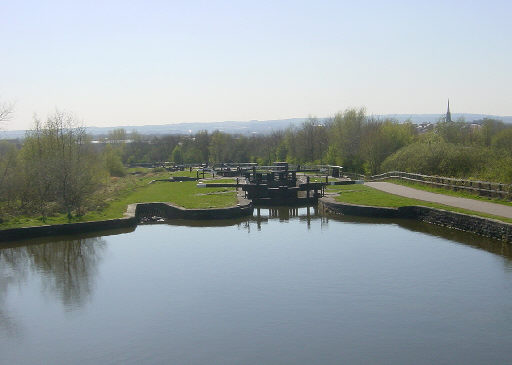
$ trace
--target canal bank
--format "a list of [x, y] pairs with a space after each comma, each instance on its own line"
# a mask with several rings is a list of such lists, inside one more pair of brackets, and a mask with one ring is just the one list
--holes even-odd
[[[153, 202], [129, 204], [123, 218], [84, 222], [8, 229], [0, 231], [0, 242], [13, 241], [31, 238], [94, 232], [111, 229], [134, 228], [141, 222], [155, 222], [160, 220], [173, 219], [198, 220], [235, 219], [252, 215], [254, 207], [251, 199], [246, 198], [244, 192], [237, 191], [237, 205], [221, 208], [189, 209], [165, 202]], [[411, 205], [395, 207], [372, 206], [335, 201], [333, 194], [318, 199], [319, 207], [322, 212], [358, 217], [411, 219], [492, 238], [512, 244], [512, 224], [489, 218], [418, 205]]]
[[167, 219], [191, 219], [195, 220], [214, 219], [232, 219], [252, 215], [253, 211], [253, 206], [251, 201], [247, 199], [239, 192], [237, 195], [238, 204], [234, 206], [222, 208], [196, 209], [189, 209], [178, 206], [171, 203], [161, 202], [136, 203], [128, 205], [124, 218], [96, 221], [51, 225], [16, 228], [0, 230], [0, 242], [13, 241], [37, 237], [67, 235], [92, 232], [112, 229], [127, 228], [135, 228], [142, 219], [146, 218], [150, 220]]
[[467, 214], [459, 213], [436, 208], [421, 206], [385, 207], [369, 206], [345, 203], [336, 201], [333, 196], [327, 196], [319, 199], [319, 207], [325, 213], [377, 218], [395, 218], [414, 219], [428, 223], [472, 233], [483, 236], [507, 242], [512, 244], [512, 224], [503, 222], [489, 218], [485, 218]]

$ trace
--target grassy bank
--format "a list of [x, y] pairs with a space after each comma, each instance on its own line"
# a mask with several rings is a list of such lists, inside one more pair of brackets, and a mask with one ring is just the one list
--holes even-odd
[[399, 179], [389, 179], [383, 181], [387, 182], [417, 189], [434, 193], [458, 197], [471, 199], [505, 205], [512, 206], [512, 202], [501, 199], [482, 196], [465, 191], [455, 191], [438, 187], [433, 187], [417, 183]]
[[[114, 178], [100, 191], [93, 197], [95, 209], [89, 210], [85, 215], [72, 218], [71, 222], [77, 222], [93, 221], [122, 218], [128, 205], [133, 203], [154, 202], [168, 202], [188, 209], [201, 208], [216, 208], [232, 206], [237, 204], [236, 190], [232, 188], [197, 188], [197, 181], [177, 182], [157, 182], [150, 184], [151, 180], [165, 179], [170, 177], [168, 172], [152, 172], [147, 168], [146, 170], [138, 171], [136, 175], [131, 175], [121, 178]], [[62, 224], [70, 222], [66, 214], [56, 214], [43, 221], [41, 217], [24, 215], [20, 216], [9, 216], [0, 225], [0, 229], [16, 228], [49, 224]], [[196, 176], [196, 172], [183, 171], [171, 174], [171, 176]], [[223, 179], [224, 182], [236, 182], [233, 180]], [[206, 173], [205, 177], [212, 177]], [[214, 183], [215, 180], [208, 180]]]
[[397, 195], [391, 194], [360, 184], [351, 185], [331, 186], [327, 187], [327, 192], [331, 192], [340, 193], [335, 198], [336, 201], [352, 204], [383, 207], [391, 207], [395, 208], [403, 206], [411, 206], [418, 205], [441, 209], [488, 218], [494, 219], [509, 223], [512, 223], [512, 219], [487, 214], [458, 208], [435, 203], [428, 202], [420, 200], [403, 197]]

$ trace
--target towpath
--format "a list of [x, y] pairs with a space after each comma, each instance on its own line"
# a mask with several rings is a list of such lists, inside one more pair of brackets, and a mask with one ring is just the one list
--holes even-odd
[[409, 198], [442, 204], [478, 212], [490, 214], [503, 217], [512, 218], [512, 206], [508, 206], [504, 205], [477, 200], [457, 197], [429, 192], [386, 182], [366, 182], [365, 185], [389, 193]]

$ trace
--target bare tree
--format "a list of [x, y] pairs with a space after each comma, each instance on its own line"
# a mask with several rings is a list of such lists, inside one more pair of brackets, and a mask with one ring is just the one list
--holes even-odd
[[9, 103], [0, 103], [0, 130], [2, 127], [4, 122], [9, 120], [14, 109], [13, 104]]
[[85, 201], [99, 185], [102, 168], [101, 161], [92, 147], [83, 127], [72, 114], [57, 111], [43, 123], [36, 119], [34, 129], [27, 133], [21, 153], [25, 171], [26, 191], [23, 195], [31, 202], [44, 218], [48, 212], [49, 207], [56, 204], [59, 208], [64, 209], [70, 219], [74, 210], [77, 215], [82, 215]]

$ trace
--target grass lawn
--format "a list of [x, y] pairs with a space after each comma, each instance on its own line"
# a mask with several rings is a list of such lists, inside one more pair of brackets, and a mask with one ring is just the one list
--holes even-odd
[[[188, 171], [190, 170], [185, 170], [183, 171], [177, 171], [168, 173], [169, 176], [184, 177], [191, 177], [196, 178], [197, 176], [197, 170], [192, 170], [192, 172]], [[211, 178], [212, 176], [212, 174], [210, 173], [206, 173], [206, 171], [204, 177], [207, 178]], [[203, 178], [203, 176], [202, 171], [199, 171], [199, 178]]]
[[122, 217], [126, 209], [127, 205], [134, 203], [153, 202], [169, 202], [185, 208], [209, 208], [226, 207], [236, 205], [237, 201], [235, 189], [229, 188], [196, 188], [196, 181], [188, 181], [184, 182], [157, 182], [138, 189], [112, 202], [107, 208], [100, 212], [92, 212], [85, 215], [83, 220], [92, 220], [109, 219]]
[[385, 207], [390, 207], [413, 206], [418, 205], [442, 209], [455, 212], [474, 215], [486, 218], [490, 218], [510, 223], [512, 223], [512, 219], [487, 214], [429, 202], [403, 197], [381, 191], [362, 184], [356, 184], [352, 185], [344, 185], [328, 186], [326, 190], [328, 192], [336, 192], [340, 194], [334, 198], [336, 201], [353, 204], [361, 205]]
[[[96, 210], [87, 212], [84, 216], [72, 218], [72, 222], [94, 221], [121, 218], [124, 214], [128, 205], [133, 203], [152, 202], [169, 202], [187, 208], [215, 208], [232, 206], [237, 204], [236, 192], [235, 188], [197, 188], [197, 181], [177, 182], [157, 182], [149, 184], [151, 180], [169, 177], [169, 172], [157, 174], [150, 174], [140, 177], [130, 177], [117, 179], [115, 183], [119, 185], [118, 189], [114, 189], [108, 194], [103, 192], [100, 198], [108, 202], [102, 207]], [[3, 229], [50, 224], [58, 224], [69, 223], [67, 216], [64, 214], [48, 217], [44, 223], [40, 217], [31, 217], [25, 216], [11, 217], [0, 225], [0, 230]]]
[[297, 175], [306, 175], [304, 176], [309, 175], [323, 175], [320, 172], [316, 171], [308, 171], [306, 172], [298, 172]]
[[458, 197], [490, 202], [505, 205], [512, 206], [512, 202], [506, 200], [488, 197], [480, 196], [469, 192], [463, 191], [455, 191], [438, 187], [432, 187], [418, 183], [412, 182], [407, 181], [399, 179], [390, 179], [385, 181], [387, 182], [426, 191], [430, 192]]

